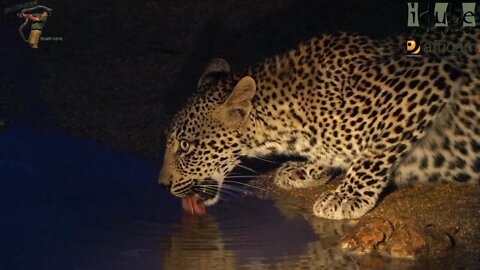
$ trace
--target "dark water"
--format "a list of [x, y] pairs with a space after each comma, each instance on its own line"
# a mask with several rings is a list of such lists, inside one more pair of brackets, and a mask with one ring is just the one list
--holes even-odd
[[182, 213], [178, 199], [172, 197], [155, 183], [160, 165], [155, 162], [117, 153], [93, 142], [70, 137], [61, 133], [31, 128], [14, 128], [0, 133], [0, 269], [224, 269], [357, 269], [361, 268], [414, 269], [424, 269], [430, 265], [381, 257], [348, 255], [335, 247], [340, 237], [349, 227], [345, 222], [323, 220], [312, 216], [309, 209], [303, 209], [294, 201], [272, 201], [238, 194], [210, 209], [207, 217], [197, 217]]
[[[317, 251], [339, 254], [332, 246], [335, 238], [335, 227], [329, 232], [323, 232], [326, 238], [321, 239], [294, 204], [277, 205], [272, 201], [251, 197], [235, 196], [215, 207], [209, 209], [209, 216], [201, 218], [182, 213], [178, 200], [170, 196], [155, 183], [160, 164], [154, 162], [116, 153], [96, 143], [69, 137], [58, 132], [42, 131], [38, 129], [15, 128], [0, 133], [0, 269], [238, 269], [268, 269], [274, 267], [289, 269], [288, 265], [307, 261], [309, 249], [323, 248]], [[348, 256], [335, 259], [329, 255], [330, 261], [339, 265], [348, 263]]]

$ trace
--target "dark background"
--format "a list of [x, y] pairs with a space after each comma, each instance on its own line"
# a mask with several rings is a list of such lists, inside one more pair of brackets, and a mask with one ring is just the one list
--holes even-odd
[[[0, 118], [6, 119], [6, 127], [26, 120], [44, 126], [48, 123], [63, 128], [75, 135], [101, 141], [120, 151], [137, 154], [155, 159], [162, 156], [164, 138], [163, 131], [172, 115], [192, 92], [203, 69], [211, 58], [220, 57], [227, 59], [235, 71], [292, 48], [302, 41], [326, 32], [343, 31], [355, 32], [378, 38], [406, 32], [406, 2], [388, 0], [366, 1], [351, 0], [341, 1], [278, 0], [274, 1], [233, 0], [223, 1], [155, 1], [151, 0], [129, 1], [76, 1], [52, 0], [38, 2], [54, 9], [44, 28], [42, 37], [61, 37], [63, 41], [40, 41], [38, 49], [34, 50], [21, 40], [17, 30], [23, 20], [15, 16], [16, 11], [4, 14], [4, 8], [20, 2], [11, 0], [2, 6], [3, 19], [0, 28]], [[24, 32], [28, 36], [29, 25]]]
[[[312, 235], [305, 221], [282, 217], [273, 201], [247, 198], [245, 203], [235, 196], [208, 211], [213, 219], [199, 224], [196, 235], [189, 232], [193, 225], [183, 222], [180, 202], [157, 184], [156, 178], [160, 169], [164, 146], [164, 130], [172, 116], [194, 90], [199, 76], [211, 58], [220, 57], [228, 59], [234, 72], [292, 48], [300, 42], [327, 32], [346, 31], [381, 38], [407, 32], [407, 6], [405, 0], [338, 0], [334, 1], [290, 0], [123, 1], [69, 0], [43, 0], [38, 3], [54, 9], [45, 26], [42, 36], [63, 39], [59, 41], [40, 41], [38, 49], [32, 49], [19, 37], [18, 28], [24, 20], [15, 16], [17, 11], [5, 13], [5, 8], [32, 0], [0, 0], [0, 269], [158, 269], [168, 258], [169, 248], [179, 241], [211, 238], [216, 243], [225, 243], [225, 250], [235, 252], [241, 260], [266, 257], [275, 262], [285, 255], [300, 254]], [[477, 245], [472, 245], [467, 252], [451, 258], [459, 268], [470, 261], [478, 265]], [[468, 210], [472, 210], [472, 193], [460, 192], [457, 201]], [[135, 257], [124, 253], [139, 247], [148, 249]], [[429, 194], [441, 205], [451, 194], [447, 191], [444, 197]], [[465, 217], [467, 228], [476, 222], [475, 215]], [[405, 195], [408, 200], [425, 196], [420, 192]], [[213, 225], [215, 229], [211, 236], [201, 226]], [[336, 255], [325, 249], [326, 259], [339, 259]], [[478, 239], [473, 229], [465, 234], [469, 239]], [[209, 250], [213, 247], [208, 241], [197, 250]], [[339, 233], [335, 227], [324, 236], [330, 237]], [[297, 211], [285, 203], [286, 210]], [[277, 238], [281, 232], [289, 232], [283, 237]], [[439, 207], [439, 215], [443, 215], [443, 208]]]

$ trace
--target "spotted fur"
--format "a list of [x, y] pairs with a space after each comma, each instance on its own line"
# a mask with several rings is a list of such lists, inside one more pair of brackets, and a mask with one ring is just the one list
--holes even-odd
[[335, 191], [322, 193], [312, 208], [316, 216], [333, 219], [348, 219], [361, 217], [374, 207], [381, 193], [391, 180], [399, 183], [425, 181], [438, 182], [480, 183], [480, 82], [479, 59], [477, 55], [464, 55], [408, 57], [403, 53], [404, 41], [401, 37], [378, 41], [362, 36], [345, 33], [334, 33], [311, 39], [285, 54], [273, 57], [241, 73], [229, 74], [230, 68], [224, 60], [216, 59], [210, 64], [199, 82], [198, 91], [174, 118], [167, 133], [167, 149], [159, 182], [171, 186], [171, 192], [180, 197], [196, 195], [204, 199], [208, 205], [215, 203], [225, 177], [240, 161], [241, 156], [263, 156], [274, 154], [304, 156], [307, 162], [288, 162], [277, 169], [275, 183], [284, 188], [304, 187], [322, 184], [328, 171], [334, 167], [345, 168], [346, 177]]

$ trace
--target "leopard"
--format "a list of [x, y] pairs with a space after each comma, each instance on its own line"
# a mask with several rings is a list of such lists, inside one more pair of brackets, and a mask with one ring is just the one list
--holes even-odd
[[[305, 160], [292, 160], [281, 164], [275, 172], [273, 180], [279, 188], [287, 189], [304, 188], [324, 185], [328, 181], [326, 176], [334, 167], [345, 171], [341, 184], [334, 190], [320, 192], [312, 208], [314, 216], [327, 219], [358, 219], [373, 209], [390, 184], [439, 183], [480, 184], [480, 57], [474, 52], [441, 55], [431, 52], [415, 57], [405, 52], [406, 36], [380, 39], [347, 32], [326, 33], [303, 42], [287, 52], [270, 57], [239, 72], [233, 72], [227, 61], [216, 57], [207, 66], [197, 82], [197, 88], [181, 109], [176, 113], [166, 131], [166, 148], [158, 182], [169, 189], [170, 193], [181, 198], [185, 209], [193, 213], [204, 214], [206, 206], [211, 206], [219, 201], [225, 180], [234, 168], [241, 165], [243, 157], [267, 157], [272, 155], [299, 156]], [[477, 41], [480, 37], [477, 32], [450, 36], [453, 41]]]

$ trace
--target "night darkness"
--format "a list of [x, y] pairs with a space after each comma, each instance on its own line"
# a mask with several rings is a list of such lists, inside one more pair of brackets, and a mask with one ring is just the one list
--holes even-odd
[[371, 1], [367, 4], [356, 1], [137, 1], [133, 4], [119, 1], [83, 1], [79, 4], [67, 1], [50, 1], [41, 3], [54, 8], [53, 13], [46, 24], [42, 35], [46, 37], [62, 37], [61, 41], [40, 41], [38, 50], [32, 50], [21, 40], [17, 28], [24, 21], [11, 12], [6, 15], [1, 27], [2, 68], [1, 79], [3, 87], [1, 94], [2, 110], [11, 114], [40, 117], [44, 116], [74, 134], [104, 142], [119, 150], [156, 158], [161, 157], [163, 139], [163, 129], [171, 116], [194, 90], [198, 79], [209, 60], [215, 57], [221, 57], [228, 60], [234, 71], [239, 71], [268, 57], [287, 51], [302, 41], [326, 32], [343, 31], [355, 32], [375, 37], [382, 37], [402, 33], [406, 30], [405, 2], [399, 1]]
[[[409, 261], [373, 257], [365, 260], [339, 252], [335, 245], [340, 233], [347, 229], [344, 223], [320, 223], [305, 216], [308, 211], [294, 201], [280, 202], [269, 199], [236, 197], [213, 208], [205, 220], [183, 215], [179, 202], [156, 184], [164, 153], [165, 129], [174, 114], [194, 91], [198, 80], [209, 60], [219, 57], [226, 59], [234, 72], [291, 49], [301, 42], [324, 33], [343, 31], [381, 38], [408, 33], [406, 1], [378, 0], [367, 1], [351, 0], [258, 0], [156, 1], [152, 0], [124, 1], [6, 0], [0, 4], [0, 270], [23, 269], [287, 269], [306, 264], [313, 269], [337, 267], [351, 270], [352, 266], [398, 268], [430, 266], [442, 266], [442, 262], [435, 264], [419, 264]], [[18, 17], [19, 5], [41, 4], [53, 9], [44, 26], [38, 49], [33, 49], [20, 37], [18, 29], [25, 19]], [[479, 265], [478, 257], [459, 266]], [[318, 260], [313, 253], [323, 260], [318, 264], [309, 264], [307, 259]], [[28, 38], [29, 24], [23, 31]], [[480, 236], [472, 230], [471, 235]]]

